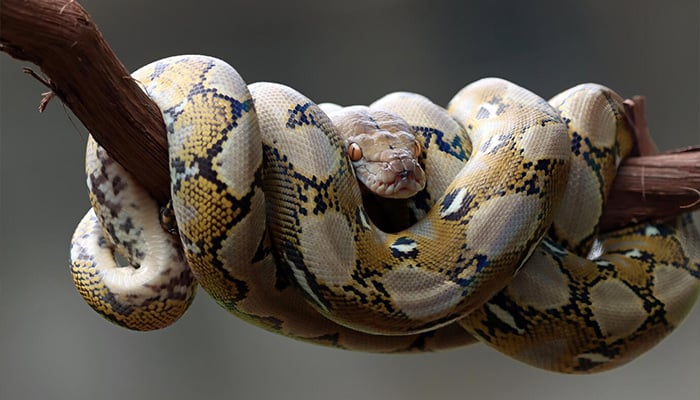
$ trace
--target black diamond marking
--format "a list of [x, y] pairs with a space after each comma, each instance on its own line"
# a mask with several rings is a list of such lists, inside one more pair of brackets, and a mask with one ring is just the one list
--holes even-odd
[[601, 167], [609, 166], [609, 163], [601, 162], [601, 160], [609, 160], [615, 157], [619, 150], [616, 147], [612, 148], [602, 148], [594, 146], [591, 142], [589, 137], [584, 137], [575, 131], [571, 133], [571, 145], [572, 153], [584, 161], [589, 169], [595, 174], [596, 180], [600, 183], [599, 190], [601, 196], [605, 197], [602, 182], [604, 182], [603, 171]]
[[[598, 346], [588, 349], [586, 353], [598, 354], [610, 360], [613, 360], [621, 355], [622, 348], [626, 347], [623, 339], [618, 339], [618, 340], [610, 344], [603, 342], [598, 344]], [[611, 361], [595, 361], [585, 357], [577, 357], [577, 364], [574, 368], [574, 370], [583, 372], [588, 371], [602, 365], [609, 363]]]
[[420, 210], [426, 213], [431, 209], [435, 202], [431, 197], [429, 192], [429, 188], [430, 182], [426, 182], [426, 187], [410, 199], [409, 200], [413, 202], [413, 207], [409, 206], [409, 214], [408, 227], [414, 224], [419, 220], [416, 214], [416, 210]]
[[391, 303], [388, 299], [388, 297], [376, 295], [370, 300], [367, 295], [353, 285], [346, 285], [341, 288], [346, 292], [351, 293], [358, 300], [360, 304], [367, 305], [382, 306], [387, 313], [391, 314], [396, 311]]
[[433, 330], [419, 334], [412, 343], [410, 343], [407, 350], [412, 350], [414, 349], [420, 351], [424, 351], [427, 346], [427, 339], [434, 337], [437, 330]]
[[550, 171], [550, 165], [552, 164], [552, 160], [548, 159], [541, 159], [540, 161], [539, 159], [535, 165], [535, 170], [538, 171]]
[[[374, 277], [381, 277], [382, 275], [378, 269], [374, 268], [364, 268], [360, 260], [356, 258], [355, 264], [355, 268], [352, 273], [351, 277], [356, 283], [365, 288], [370, 287], [367, 281]], [[390, 267], [385, 265], [385, 269]]]
[[267, 229], [266, 228], [260, 239], [258, 246], [254, 255], [251, 261], [255, 263], [259, 262], [266, 258], [270, 253], [271, 249], [266, 246]]
[[[208, 94], [213, 98], [226, 100], [230, 106], [231, 118], [226, 127], [222, 129], [222, 133], [230, 132], [233, 128], [238, 126], [238, 121], [243, 115], [243, 113], [249, 112], [254, 108], [252, 99], [248, 98], [242, 102], [230, 96], [218, 93], [218, 90], [214, 88], [205, 88], [198, 83], [191, 91], [189, 97], [199, 96], [206, 100], [208, 98], [204, 96]], [[168, 115], [175, 121], [185, 111], [181, 104], [178, 104], [163, 111], [163, 113]], [[167, 125], [168, 133], [173, 133], [174, 129], [172, 123]]]
[[562, 164], [564, 160], [558, 160], [542, 159], [534, 163], [532, 162], [527, 162], [523, 163], [523, 168], [526, 172], [522, 173], [519, 178], [517, 186], [515, 185], [510, 185], [509, 189], [519, 193], [524, 192], [529, 195], [541, 194], [540, 180], [542, 176], [551, 176], [554, 169]]
[[[596, 336], [600, 337], [604, 336], [598, 324], [594, 322], [589, 290], [595, 283], [582, 283], [576, 279], [575, 273], [563, 266], [565, 255], [560, 254], [559, 251], [548, 246], [541, 246], [538, 248], [550, 255], [557, 265], [559, 272], [566, 276], [568, 284], [568, 289], [571, 294], [569, 299], [569, 303], [562, 307], [562, 313], [556, 310], [547, 310], [546, 315], [554, 321], [559, 321], [569, 315], [575, 315], [576, 320], [585, 322], [586, 326], [594, 331]], [[534, 310], [528, 317], [533, 317], [540, 314]], [[528, 319], [533, 320], [533, 318]]]
[[308, 102], [304, 104], [298, 104], [292, 109], [288, 110], [289, 117], [286, 126], [287, 128], [294, 129], [298, 126], [302, 126], [307, 125], [314, 126], [318, 127], [319, 125], [316, 120], [315, 113], [308, 109], [316, 104], [312, 102]]
[[[486, 255], [480, 254], [476, 254], [467, 260], [460, 255], [457, 261], [457, 266], [450, 274], [452, 281], [464, 289], [469, 288], [476, 279], [480, 272], [490, 264]], [[474, 272], [467, 277], [459, 278], [459, 275], [466, 269], [472, 269]], [[465, 295], [468, 293], [465, 290]]]
[[[254, 174], [254, 179], [249, 190], [241, 198], [237, 198], [226, 190], [226, 186], [221, 182], [216, 179], [216, 174], [211, 168], [211, 160], [198, 158], [193, 161], [199, 164], [200, 175], [207, 177], [217, 185], [217, 190], [232, 204], [232, 208], [235, 216], [225, 228], [223, 233], [217, 237], [213, 238], [210, 247], [202, 238], [195, 243], [196, 247], [202, 249], [211, 254], [217, 254], [222, 249], [224, 240], [228, 237], [225, 233], [247, 216], [252, 207], [252, 198], [257, 191], [262, 190], [262, 168], [258, 168]], [[222, 261], [218, 257], [213, 257], [211, 262], [212, 266], [216, 269], [230, 282], [236, 287], [238, 296], [234, 298], [226, 300], [228, 307], [235, 308], [235, 303], [244, 299], [247, 295], [249, 289], [245, 281], [238, 279], [231, 275], [229, 270], [225, 268]], [[187, 242], [187, 238], [183, 235], [182, 240]]]
[[[509, 314], [513, 319], [516, 327], [522, 330], [526, 330], [529, 325], [528, 320], [520, 312], [520, 307], [509, 298], [502, 293], [504, 292], [498, 292], [488, 303], [503, 310]], [[484, 323], [489, 329], [489, 336], [495, 336], [497, 331], [511, 335], [521, 335], [522, 333], [498, 317], [488, 306], [483, 306], [486, 316]]]
[[383, 299], [390, 298], [391, 296], [385, 288], [383, 284], [381, 282], [374, 280], [372, 280], [372, 285], [376, 290], [382, 294], [382, 296], [376, 299], [373, 303], [375, 304], [384, 303], [384, 301], [379, 299]]
[[[392, 256], [400, 260], [411, 259], [415, 259], [418, 255], [419, 252], [417, 247], [417, 243], [413, 240], [407, 237], [399, 237], [391, 246]], [[410, 246], [410, 250], [406, 251], [400, 249], [404, 246]]]
[[275, 264], [275, 289], [282, 291], [289, 287], [293, 284], [294, 280], [289, 269], [285, 267], [282, 262], [277, 261]]
[[[285, 254], [287, 260], [293, 264], [295, 269], [302, 272], [304, 274], [305, 282], [308, 288], [314, 295], [313, 297], [303, 289], [301, 290], [305, 297], [315, 303], [320, 303], [321, 306], [328, 310], [332, 310], [332, 305], [325, 299], [324, 292], [328, 290], [328, 288], [318, 282], [313, 274], [309, 270], [304, 261], [303, 254], [297, 250], [297, 246], [287, 240], [282, 243], [282, 253]], [[300, 284], [292, 276], [292, 280]]]
[[125, 189], [127, 185], [125, 180], [123, 180], [121, 176], [115, 176], [111, 182], [112, 186], [112, 190], [115, 195], [117, 195], [124, 189]]
[[336, 333], [332, 334], [326, 334], [310, 338], [299, 337], [299, 339], [306, 341], [310, 339], [317, 343], [321, 342], [325, 342], [329, 343], [331, 347], [345, 348], [339, 344], [340, 337], [340, 333]]
[[[363, 231], [366, 232], [370, 230], [371, 229], [371, 225], [369, 225], [370, 219], [365, 210], [363, 207], [356, 207], [356, 219], [357, 223], [356, 225], [358, 229]], [[364, 221], [365, 222], [360, 222], [360, 221]]]
[[[449, 214], [443, 216], [443, 218], [447, 220], [456, 221], [461, 220], [476, 204], [472, 207], [472, 201], [476, 198], [474, 194], [468, 193], [462, 197], [461, 203], [457, 209]], [[454, 189], [445, 196], [440, 207], [443, 214], [452, 208], [452, 204], [456, 199], [459, 193], [466, 189]]]
[[[296, 202], [298, 207], [297, 212], [301, 215], [306, 215], [310, 212], [316, 215], [320, 215], [330, 209], [338, 210], [339, 204], [333, 201], [330, 190], [335, 185], [336, 181], [335, 176], [330, 176], [324, 180], [320, 179], [315, 175], [310, 178], [297, 172], [293, 164], [289, 161], [287, 156], [280, 153], [278, 149], [271, 146], [263, 145], [266, 165], [275, 164], [280, 165], [274, 169], [282, 175], [290, 178], [286, 180], [301, 183], [300, 185], [295, 185], [297, 194], [298, 202]], [[300, 205], [309, 201], [309, 196], [312, 196], [313, 209], [309, 210]], [[348, 170], [341, 167], [340, 174]]]
[[[345, 292], [352, 293], [361, 304], [372, 305], [383, 308], [387, 313], [391, 314], [397, 312], [390, 300], [391, 296], [386, 290], [384, 286], [374, 278], [381, 278], [382, 275], [377, 268], [366, 268], [362, 266], [360, 260], [356, 260], [356, 265], [351, 275], [354, 285], [348, 285], [341, 287]], [[377, 293], [366, 294], [361, 291], [360, 287], [367, 289], [374, 289]], [[384, 265], [385, 270], [392, 267], [388, 265]]]
[[129, 232], [133, 229], [135, 228], [132, 220], [130, 217], [126, 217], [124, 222], [119, 226], [120, 230], [128, 233]]
[[284, 324], [284, 320], [271, 316], [264, 316], [266, 317], [246, 313], [247, 316], [261, 325], [267, 328], [278, 332], [282, 330]]
[[433, 136], [439, 150], [454, 157], [459, 160], [466, 161], [470, 155], [465, 150], [465, 146], [459, 136], [454, 137], [450, 143], [444, 140], [445, 136], [444, 132], [434, 128], [421, 126], [413, 126], [412, 128], [417, 132], [423, 135], [425, 139], [425, 145], [426, 149], [430, 146]]

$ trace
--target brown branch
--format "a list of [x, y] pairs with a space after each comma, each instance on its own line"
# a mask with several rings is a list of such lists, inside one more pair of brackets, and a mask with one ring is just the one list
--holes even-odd
[[15, 58], [31, 62], [39, 66], [47, 78], [42, 79], [53, 93], [65, 103], [98, 141], [117, 161], [135, 176], [162, 205], [169, 199], [169, 181], [168, 158], [165, 127], [159, 109], [139, 88], [108, 45], [86, 11], [76, 2], [68, 0], [0, 0], [0, 49]]
[[632, 157], [624, 160], [618, 171], [602, 217], [601, 230], [607, 231], [639, 221], [652, 220], [660, 221], [668, 219], [683, 212], [699, 208], [700, 189], [700, 147], [678, 150], [663, 154], [658, 154], [658, 150], [649, 132], [646, 116], [646, 99], [642, 96], [635, 96], [624, 102], [627, 117], [636, 135], [636, 144], [638, 157]]
[[[83, 123], [101, 145], [105, 148], [150, 191], [162, 205], [169, 199], [169, 179], [165, 129], [160, 112], [154, 103], [141, 91], [107, 44], [89, 16], [77, 2], [66, 0], [0, 0], [0, 49], [13, 57], [38, 65], [46, 76], [45, 82], [54, 94], [62, 100]], [[647, 219], [663, 219], [686, 211], [700, 209], [700, 149], [695, 148], [688, 151], [628, 158], [621, 166], [605, 211], [603, 230]], [[628, 108], [642, 142], [648, 137], [642, 104], [638, 97]], [[640, 144], [641, 154], [649, 154], [652, 147]]]
[[601, 229], [606, 231], [639, 221], [652, 220], [664, 220], [684, 212], [700, 209], [700, 158], [700, 146], [684, 150], [649, 156], [634, 157], [626, 159], [619, 169], [603, 215]]

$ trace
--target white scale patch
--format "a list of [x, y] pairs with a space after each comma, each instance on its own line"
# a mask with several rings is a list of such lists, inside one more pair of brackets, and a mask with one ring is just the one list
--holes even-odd
[[371, 228], [366, 216], [365, 212], [361, 210], [358, 210], [359, 220], [359, 222], [364, 230], [368, 230]]
[[583, 353], [578, 355], [573, 359], [581, 359], [581, 358], [589, 360], [592, 362], [597, 363], [606, 363], [612, 361], [610, 358], [604, 355], [597, 353]]
[[589, 252], [587, 256], [587, 259], [591, 260], [595, 260], [602, 256], [604, 251], [604, 249], [601, 242], [597, 239], [595, 239], [592, 244]]
[[499, 306], [491, 303], [487, 303], [486, 305], [489, 311], [493, 313], [496, 317], [517, 331], [521, 335], [525, 333], [525, 331], [518, 327], [513, 317], [510, 313]]
[[614, 161], [616, 169], [620, 167], [622, 160], [622, 156], [621, 158], [618, 152], [615, 153]]
[[417, 243], [412, 241], [410, 243], [406, 243], [394, 244], [391, 245], [391, 248], [401, 253], [407, 254], [413, 252], [417, 247]]
[[441, 211], [441, 216], [444, 218], [459, 211], [466, 196], [467, 192], [465, 188], [461, 188], [457, 193], [452, 200], [447, 208]]
[[291, 269], [293, 273], [295, 281], [297, 282], [304, 292], [308, 294], [318, 306], [326, 312], [328, 312], [328, 310], [325, 306], [311, 289], [309, 284], [303, 271], [296, 268], [295, 264], [288, 259], [285, 252], [283, 254], [284, 260]]
[[564, 249], [560, 247], [555, 246], [553, 243], [546, 239], [541, 242], [549, 251], [558, 256], [563, 257], [567, 255], [567, 251]]
[[661, 233], [656, 227], [652, 226], [647, 226], [645, 229], [645, 233], [643, 233], [647, 236], [657, 236], [661, 234]]
[[492, 117], [493, 116], [497, 116], [500, 105], [498, 104], [485, 103], [480, 106], [484, 109], [484, 110], [488, 112], [488, 118]]
[[643, 254], [642, 254], [640, 250], [636, 249], [633, 249], [623, 254], [626, 256], [632, 258], [641, 258]]

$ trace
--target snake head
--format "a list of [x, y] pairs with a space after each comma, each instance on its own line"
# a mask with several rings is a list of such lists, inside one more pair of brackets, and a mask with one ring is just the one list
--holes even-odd
[[420, 164], [422, 147], [414, 131], [403, 119], [389, 112], [374, 110], [364, 106], [351, 106], [330, 113], [329, 115], [345, 143], [347, 154], [354, 168], [358, 180], [362, 186], [372, 193], [382, 197], [402, 199], [412, 197], [426, 186], [425, 172]]

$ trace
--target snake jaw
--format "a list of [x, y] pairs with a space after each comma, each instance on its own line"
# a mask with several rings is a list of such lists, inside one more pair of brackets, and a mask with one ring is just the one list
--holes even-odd
[[358, 180], [371, 192], [379, 196], [389, 198], [402, 199], [409, 198], [425, 188], [426, 181], [424, 171], [416, 159], [403, 156], [401, 157], [395, 157], [387, 161], [370, 161], [358, 162], [354, 164]]

